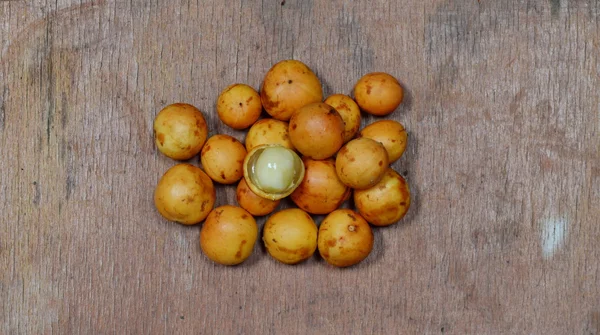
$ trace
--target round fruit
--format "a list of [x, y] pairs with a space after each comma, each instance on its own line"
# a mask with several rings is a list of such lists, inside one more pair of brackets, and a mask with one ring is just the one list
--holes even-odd
[[405, 151], [407, 143], [407, 132], [402, 124], [393, 120], [379, 120], [367, 126], [362, 130], [360, 132], [358, 136], [372, 139], [383, 144], [386, 149], [390, 163], [392, 163], [399, 159]]
[[321, 83], [315, 74], [302, 62], [295, 60], [283, 60], [274, 65], [267, 73], [263, 81], [260, 94], [262, 104], [269, 115], [276, 119], [285, 121], [289, 120], [295, 111], [305, 105], [310, 103], [322, 101], [323, 97]]
[[266, 119], [262, 119], [256, 122], [249, 130], [246, 136], [245, 142], [246, 150], [249, 152], [256, 147], [265, 144], [277, 144], [293, 150], [294, 148], [289, 137], [288, 127], [288, 123], [283, 121], [268, 118]]
[[360, 214], [348, 209], [339, 209], [328, 215], [320, 224], [318, 236], [318, 247], [320, 255], [330, 264], [339, 267], [345, 267], [354, 265], [362, 261], [369, 255], [373, 248], [374, 238], [370, 226]]
[[315, 160], [305, 157], [303, 161], [305, 168], [305, 174], [303, 180], [295, 191], [291, 194], [291, 198], [298, 207], [312, 214], [326, 214], [330, 213], [339, 207], [342, 203], [348, 199], [352, 190], [342, 183], [339, 179], [336, 172], [335, 163], [334, 159], [320, 160]]
[[241, 263], [247, 259], [251, 254], [258, 236], [258, 227], [252, 215], [242, 208], [230, 205], [226, 205], [214, 209], [208, 216], [202, 227], [200, 235], [200, 246], [205, 255], [214, 262], [224, 265], [236, 265]]
[[160, 152], [169, 157], [176, 160], [187, 160], [198, 154], [202, 148], [207, 138], [208, 131], [206, 122], [201, 111], [192, 105], [180, 103], [176, 103], [167, 106], [156, 115], [153, 126], [155, 142]]
[[219, 134], [209, 138], [201, 152], [201, 162], [204, 169], [211, 179], [222, 184], [231, 184], [240, 180], [243, 175], [243, 163], [247, 152], [243, 144], [236, 139], [228, 135]]
[[299, 209], [292, 208], [283, 210], [276, 213], [269, 217], [264, 226], [263, 241], [268, 252], [272, 257], [281, 262], [287, 264], [297, 264], [311, 257], [317, 248], [317, 240], [318, 228], [309, 214]]
[[239, 205], [250, 213], [255, 216], [263, 216], [269, 214], [275, 210], [279, 204], [281, 200], [272, 200], [261, 197], [257, 195], [251, 190], [246, 182], [245, 178], [242, 178], [239, 183], [236, 190], [236, 198]]
[[339, 113], [332, 107], [324, 103], [317, 102], [309, 104], [297, 110], [292, 117], [289, 124], [289, 133], [291, 141], [295, 148], [305, 156], [314, 159], [325, 159], [334, 155], [344, 143], [343, 132], [344, 134], [344, 126], [343, 121]]
[[279, 200], [291, 194], [298, 186], [304, 177], [305, 169], [302, 160], [294, 151], [279, 145], [261, 145], [253, 149], [246, 157], [243, 163], [244, 177], [250, 189], [257, 195], [270, 200]]
[[376, 184], [381, 178], [389, 166], [388, 156], [384, 146], [380, 143], [365, 137], [352, 140], [345, 145], [338, 153], [336, 159], [336, 169], [338, 176], [343, 183], [348, 186], [355, 189], [363, 189], [368, 188]]
[[157, 184], [154, 195], [155, 206], [161, 215], [168, 220], [190, 225], [198, 223], [205, 219], [214, 206], [216, 198], [216, 194], [215, 189], [211, 180], [200, 168], [189, 164], [177, 164], [166, 171]]
[[259, 94], [250, 86], [243, 84], [234, 84], [229, 86], [221, 92], [218, 98], [216, 107], [218, 115], [221, 121], [230, 127], [238, 130], [247, 128], [257, 121], [262, 111], [262, 106]]
[[396, 78], [386, 73], [378, 72], [365, 74], [356, 84], [354, 88], [354, 98], [361, 109], [368, 113], [379, 116], [387, 115], [393, 112], [400, 104], [403, 100], [404, 93], [402, 87]]
[[404, 178], [391, 168], [388, 168], [382, 179], [376, 185], [371, 188], [363, 190], [355, 190], [354, 195], [354, 202], [357, 209], [364, 217], [367, 221], [376, 226], [387, 226], [397, 222], [404, 217], [408, 210], [411, 203], [409, 187]]
[[342, 118], [344, 125], [344, 142], [351, 140], [356, 134], [360, 128], [361, 118], [360, 109], [354, 100], [349, 96], [341, 94], [337, 94], [329, 96], [329, 97], [323, 102], [335, 108]]

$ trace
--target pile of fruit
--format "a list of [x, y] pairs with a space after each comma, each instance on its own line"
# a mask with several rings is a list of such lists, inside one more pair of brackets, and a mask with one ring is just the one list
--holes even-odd
[[[219, 119], [234, 130], [248, 129], [244, 145], [232, 136], [220, 134], [208, 138], [207, 124], [201, 111], [189, 104], [174, 104], [167, 106], [157, 114], [154, 123], [155, 144], [162, 153], [175, 160], [188, 160], [200, 153], [201, 168], [191, 164], [180, 163], [167, 170], [158, 183], [154, 196], [155, 205], [161, 215], [168, 220], [188, 225], [203, 223], [200, 235], [201, 250], [211, 261], [226, 265], [240, 264], [252, 254], [259, 232], [254, 216], [270, 215], [264, 225], [262, 240], [269, 254], [282, 263], [297, 264], [311, 257], [318, 247], [320, 255], [332, 266], [345, 267], [359, 263], [369, 255], [373, 247], [372, 226], [387, 226], [395, 223], [404, 217], [410, 205], [410, 191], [405, 179], [389, 166], [405, 152], [407, 135], [402, 123], [391, 120], [378, 120], [360, 130], [361, 111], [378, 116], [390, 115], [403, 101], [403, 88], [393, 76], [379, 72], [365, 75], [354, 85], [354, 98], [341, 94], [331, 95], [323, 101], [322, 83], [311, 69], [298, 60], [284, 60], [274, 65], [265, 76], [259, 93], [248, 85], [234, 84], [223, 90], [217, 100], [216, 109]], [[228, 185], [237, 183], [236, 197], [238, 205], [226, 205], [215, 208], [216, 194], [214, 182]], [[276, 211], [281, 200], [289, 196], [297, 207]], [[352, 195], [355, 209], [340, 208]], [[312, 215], [326, 215], [318, 227]], [[270, 117], [259, 119], [264, 109]]]

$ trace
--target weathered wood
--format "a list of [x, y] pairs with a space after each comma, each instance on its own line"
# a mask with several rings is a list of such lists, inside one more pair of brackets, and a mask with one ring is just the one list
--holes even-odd
[[[600, 327], [600, 3], [592, 0], [506, 1], [238, 1], [58, 1], [0, 1], [0, 295], [0, 334], [73, 333], [321, 334], [474, 333], [598, 334]], [[199, 227], [187, 227], [163, 221], [153, 207], [152, 192], [158, 179], [174, 162], [156, 152], [152, 139], [152, 118], [165, 104], [180, 101], [196, 104], [206, 114], [212, 134], [229, 133], [243, 141], [243, 131], [232, 131], [218, 121], [214, 107], [220, 89], [239, 81], [257, 87], [271, 64], [288, 57], [303, 60], [322, 78], [326, 94], [350, 92], [357, 78], [370, 71], [386, 71], [398, 77], [408, 90], [405, 102], [391, 117], [401, 121], [409, 131], [408, 151], [394, 167], [408, 176], [414, 200], [408, 216], [396, 226], [375, 230], [375, 252], [363, 263], [347, 270], [332, 269], [317, 257], [295, 267], [278, 264], [258, 245], [252, 257], [240, 267], [229, 268], [212, 265], [199, 251]], [[234, 188], [220, 188], [219, 204], [235, 202]]]

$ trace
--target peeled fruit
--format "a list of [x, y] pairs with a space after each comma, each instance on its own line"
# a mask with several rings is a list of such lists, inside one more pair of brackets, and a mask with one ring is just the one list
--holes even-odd
[[354, 100], [349, 96], [341, 94], [335, 94], [328, 97], [324, 102], [325, 103], [335, 108], [342, 118], [344, 125], [344, 132], [343, 134], [344, 142], [351, 140], [356, 134], [360, 128], [361, 118], [360, 109]]
[[354, 189], [363, 189], [371, 187], [379, 181], [389, 166], [388, 156], [385, 147], [380, 143], [365, 137], [352, 140], [345, 145], [338, 153], [336, 157], [336, 167], [337, 175], [344, 184]]
[[368, 189], [354, 191], [354, 202], [357, 209], [364, 217], [368, 222], [376, 226], [387, 226], [395, 223], [404, 217], [408, 210], [411, 202], [409, 187], [404, 178], [391, 168], [388, 168], [383, 177], [376, 185]]
[[256, 147], [265, 144], [277, 144], [293, 150], [294, 148], [289, 137], [288, 126], [287, 122], [269, 118], [258, 120], [251, 128], [250, 128], [246, 136], [245, 141], [246, 150], [249, 152]]
[[360, 131], [358, 136], [372, 139], [383, 144], [387, 151], [390, 164], [399, 159], [403, 154], [406, 148], [407, 142], [407, 133], [403, 125], [399, 122], [392, 120], [381, 120], [370, 124]]
[[204, 169], [211, 179], [222, 184], [231, 184], [240, 180], [243, 175], [243, 163], [247, 152], [243, 144], [233, 137], [228, 135], [218, 134], [209, 138], [201, 152], [201, 162]]
[[355, 100], [361, 109], [368, 113], [379, 116], [387, 115], [393, 112], [400, 104], [403, 100], [404, 93], [402, 87], [396, 78], [387, 73], [379, 72], [373, 72], [365, 75], [359, 79], [354, 88], [354, 96]]
[[290, 196], [293, 202], [300, 208], [312, 214], [327, 214], [338, 208], [342, 203], [348, 199], [352, 190], [342, 183], [339, 179], [336, 172], [335, 163], [334, 159], [320, 160], [315, 160], [305, 157], [303, 161], [305, 168], [305, 174], [303, 179], [299, 186]]
[[192, 105], [181, 103], [177, 103], [165, 106], [156, 116], [153, 124], [155, 143], [160, 152], [170, 158], [177, 160], [188, 160], [199, 153], [206, 140], [208, 132], [206, 122], [201, 111]]
[[238, 130], [247, 128], [257, 121], [262, 111], [262, 106], [259, 94], [250, 86], [243, 84], [233, 84], [224, 89], [220, 94], [217, 100], [217, 104], [216, 108], [219, 119], [225, 124], [230, 127]]
[[317, 102], [306, 105], [296, 111], [290, 120], [289, 125], [289, 133], [291, 141], [295, 148], [305, 156], [314, 159], [325, 159], [334, 155], [344, 143], [343, 132], [344, 134], [344, 126], [343, 121], [339, 113], [332, 107], [324, 103]]
[[178, 164], [166, 171], [157, 184], [154, 195], [155, 206], [161, 215], [168, 220], [178, 222], [187, 225], [197, 224], [206, 218], [209, 213], [213, 208], [216, 198], [216, 194], [214, 186], [210, 178], [199, 168], [190, 164]]
[[292, 193], [298, 186], [304, 177], [305, 169], [301, 159], [294, 151], [279, 145], [261, 145], [253, 149], [246, 157], [243, 163], [243, 169], [244, 177], [249, 187], [255, 194], [267, 199], [274, 200], [282, 199]]
[[317, 248], [317, 240], [318, 228], [309, 214], [299, 209], [292, 208], [283, 210], [271, 215], [264, 225], [263, 241], [268, 252], [272, 257], [281, 262], [287, 264], [297, 264], [311, 257]]
[[242, 208], [230, 205], [225, 205], [214, 209], [208, 216], [202, 227], [200, 235], [200, 243], [201, 249], [208, 258], [217, 263], [224, 265], [236, 265], [241, 263], [247, 259], [251, 254], [258, 236], [258, 227], [252, 215]]
[[330, 264], [337, 267], [346, 267], [354, 265], [362, 261], [369, 255], [372, 250], [374, 242], [373, 234], [369, 225], [361, 215], [349, 209], [339, 209], [329, 214], [320, 224], [318, 236], [318, 247], [320, 255]]
[[262, 104], [269, 115], [276, 119], [285, 121], [289, 120], [295, 111], [305, 105], [310, 103], [322, 101], [323, 97], [321, 83], [315, 74], [302, 62], [295, 60], [284, 60], [275, 64], [267, 73], [263, 81], [260, 91], [261, 100]]
[[279, 204], [281, 200], [272, 200], [261, 197], [257, 195], [251, 190], [246, 182], [245, 178], [242, 178], [239, 183], [236, 190], [236, 198], [239, 205], [250, 213], [255, 216], [263, 216], [269, 214], [275, 210]]

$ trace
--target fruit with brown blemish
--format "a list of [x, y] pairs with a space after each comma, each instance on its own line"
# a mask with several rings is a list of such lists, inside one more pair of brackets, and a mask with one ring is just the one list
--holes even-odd
[[387, 226], [395, 223], [402, 219], [406, 214], [410, 206], [411, 201], [409, 185], [403, 177], [391, 168], [388, 168], [379, 182], [372, 187], [367, 189], [354, 191], [354, 202], [357, 209], [369, 223], [378, 226]]
[[349, 96], [341, 94], [334, 94], [325, 99], [324, 103], [325, 103], [335, 108], [342, 118], [344, 125], [344, 132], [343, 134], [344, 142], [347, 142], [354, 137], [360, 128], [361, 118], [360, 109], [354, 100]]
[[351, 189], [341, 182], [336, 172], [335, 163], [334, 159], [318, 160], [314, 160], [304, 156], [303, 161], [305, 168], [305, 172], [303, 180], [290, 197], [295, 204], [300, 208], [312, 214], [327, 214], [340, 207], [341, 204], [348, 199], [351, 193]]
[[268, 215], [276, 209], [280, 202], [280, 200], [272, 200], [264, 198], [256, 194], [251, 190], [246, 181], [245, 178], [242, 178], [239, 183], [236, 190], [236, 199], [238, 203], [241, 207], [245, 209], [251, 214], [255, 216], [261, 216]]
[[249, 152], [257, 146], [269, 144], [275, 144], [283, 146], [294, 151], [294, 147], [289, 137], [288, 127], [288, 123], [286, 122], [270, 118], [265, 119], [262, 119], [253, 124], [246, 135], [245, 142], [246, 150]]
[[296, 111], [290, 120], [289, 125], [289, 133], [291, 141], [295, 148], [305, 156], [314, 159], [325, 159], [334, 155], [344, 143], [344, 126], [343, 121], [339, 113], [332, 106], [318, 102], [306, 105]]
[[240, 130], [248, 128], [258, 120], [262, 111], [262, 106], [258, 92], [248, 85], [238, 83], [229, 86], [221, 92], [217, 100], [216, 110], [219, 118], [223, 123], [232, 128]]
[[200, 234], [200, 244], [202, 252], [210, 259], [215, 262], [224, 265], [236, 265], [245, 261], [252, 253], [258, 234], [258, 228], [255, 220], [252, 215], [242, 208], [236, 206], [227, 205], [218, 207], [211, 211], [203, 225]]
[[317, 241], [318, 229], [315, 223], [309, 214], [297, 208], [290, 208], [275, 213], [269, 217], [264, 226], [263, 241], [268, 252], [274, 259], [286, 264], [297, 264], [311, 257], [317, 248]]
[[188, 225], [196, 224], [205, 219], [214, 206], [216, 198], [216, 193], [212, 180], [198, 167], [188, 164], [177, 164], [166, 171], [160, 179], [155, 189], [154, 196], [154, 200], [155, 206], [160, 214], [168, 220]]
[[346, 143], [338, 153], [336, 157], [336, 171], [339, 178], [344, 184], [354, 189], [363, 189], [371, 187], [379, 181], [389, 166], [388, 154], [384, 146], [380, 143], [368, 138], [358, 138]]
[[372, 139], [383, 144], [388, 154], [390, 164], [399, 159], [403, 154], [406, 148], [407, 142], [407, 133], [403, 125], [399, 122], [392, 120], [380, 120], [370, 124], [361, 130], [358, 136]]
[[283, 60], [272, 66], [265, 76], [260, 91], [261, 101], [263, 106], [269, 115], [276, 119], [285, 121], [289, 120], [294, 112], [305, 105], [315, 102], [322, 102], [323, 96], [321, 82], [309, 67], [305, 64], [296, 60]]
[[199, 153], [206, 141], [208, 132], [207, 125], [203, 115], [201, 111], [190, 104], [176, 103], [165, 107], [156, 115], [153, 125], [155, 143], [159, 151], [168, 157], [177, 160], [188, 160]]
[[204, 169], [210, 178], [215, 181], [222, 184], [231, 184], [240, 180], [243, 175], [243, 163], [247, 152], [243, 144], [233, 137], [228, 135], [218, 134], [209, 138], [201, 152], [201, 162]]
[[339, 209], [329, 214], [321, 223], [318, 235], [318, 249], [321, 256], [330, 264], [337, 267], [346, 267], [354, 265], [364, 260], [369, 255], [373, 248], [374, 240], [372, 231], [366, 220], [359, 214], [349, 209]]
[[370, 114], [381, 116], [387, 115], [393, 112], [400, 104], [403, 100], [404, 94], [404, 90], [396, 78], [387, 73], [379, 72], [373, 72], [365, 75], [358, 80], [354, 87], [354, 98], [356, 102], [362, 110]]

